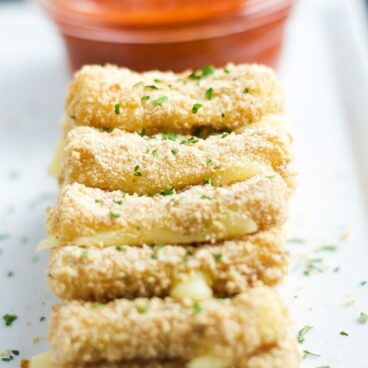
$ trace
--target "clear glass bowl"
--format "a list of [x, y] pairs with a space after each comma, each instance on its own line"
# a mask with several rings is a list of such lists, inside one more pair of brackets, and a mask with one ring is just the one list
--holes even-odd
[[275, 66], [282, 43], [284, 26], [291, 9], [293, 0], [157, 0], [37, 0], [55, 22], [64, 39], [72, 69], [77, 69], [86, 64], [96, 63], [100, 64], [113, 63], [140, 71], [154, 69], [181, 71], [190, 68], [198, 68], [204, 65], [222, 66], [228, 62], [257, 62]]

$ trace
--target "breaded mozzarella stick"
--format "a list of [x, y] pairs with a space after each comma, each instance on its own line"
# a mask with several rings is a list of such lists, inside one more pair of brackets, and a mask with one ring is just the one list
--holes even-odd
[[101, 248], [86, 248], [71, 246], [60, 247], [51, 251], [51, 258], [46, 271], [52, 292], [62, 299], [70, 300], [72, 299], [105, 302], [116, 298], [163, 297], [170, 295], [179, 298], [205, 299], [213, 294], [222, 297], [230, 297], [245, 291], [251, 287], [263, 285], [273, 286], [281, 282], [286, 273], [287, 261], [285, 250], [282, 245], [283, 239], [281, 230], [270, 230], [272, 231], [252, 235], [243, 240], [229, 241], [214, 245], [203, 245], [199, 247], [165, 245], [134, 247], [124, 246]]
[[288, 338], [278, 344], [265, 349], [255, 354], [248, 359], [247, 358], [238, 365], [233, 365], [229, 366], [228, 362], [220, 358], [214, 357], [204, 357], [187, 362], [181, 360], [159, 361], [148, 360], [112, 363], [77, 363], [58, 365], [50, 365], [51, 355], [49, 352], [34, 357], [26, 368], [272, 368], [299, 368], [300, 360], [300, 352], [295, 339]]
[[119, 299], [105, 305], [72, 301], [54, 307], [50, 324], [49, 339], [55, 364], [72, 364], [102, 362], [120, 362], [126, 360], [153, 360], [174, 359], [188, 361], [210, 356], [226, 361], [230, 367], [239, 365], [258, 352], [278, 344], [286, 339], [289, 327], [289, 321], [286, 309], [274, 290], [266, 288], [255, 288], [230, 300], [209, 300], [194, 304], [190, 303], [184, 304], [168, 298], [137, 299], [133, 301]]
[[146, 129], [147, 133], [168, 131], [182, 133], [189, 133], [198, 126], [208, 126], [217, 130], [226, 129], [235, 129], [259, 120], [267, 114], [277, 114], [283, 112], [284, 106], [283, 96], [273, 71], [269, 68], [259, 65], [230, 65], [223, 69], [208, 68], [194, 73], [188, 72], [177, 74], [170, 72], [148, 72], [139, 74], [124, 68], [113, 66], [86, 66], [76, 73], [70, 86], [65, 107], [68, 118], [67, 129], [74, 125], [83, 125], [101, 128], [118, 128], [132, 132], [139, 132]]
[[240, 133], [227, 133], [212, 135], [205, 139], [189, 136], [178, 136], [174, 134], [161, 134], [150, 137], [118, 130], [109, 133], [86, 127], [74, 128], [66, 137], [62, 158], [61, 183], [78, 182], [87, 186], [108, 190], [122, 190], [130, 193], [147, 194], [151, 195], [170, 188], [180, 189], [189, 185], [200, 185], [210, 180], [214, 185], [226, 185], [245, 180], [257, 174], [267, 174], [271, 175], [275, 172], [281, 175], [291, 188], [293, 184], [294, 170], [290, 135], [274, 123], [276, 119], [280, 123], [281, 117], [271, 117], [259, 123], [255, 124]]
[[283, 225], [285, 220], [288, 194], [288, 187], [276, 173], [274, 177], [256, 176], [244, 182], [240, 182], [227, 187], [215, 187], [208, 185], [191, 187], [183, 192], [152, 197], [132, 195], [125, 195], [121, 191], [107, 192], [75, 183], [61, 189], [56, 207], [49, 211], [47, 223], [50, 241], [44, 245], [54, 246], [72, 244], [86, 246], [106, 246], [152, 244], [162, 243], [167, 244], [184, 244], [202, 242], [214, 242], [218, 240], [239, 238], [252, 233]]

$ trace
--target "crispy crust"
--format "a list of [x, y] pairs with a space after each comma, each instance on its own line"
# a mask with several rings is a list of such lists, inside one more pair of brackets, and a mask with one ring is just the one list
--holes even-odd
[[[265, 115], [283, 112], [284, 106], [283, 95], [274, 73], [271, 69], [260, 65], [234, 65], [228, 64], [227, 68], [231, 72], [226, 74], [225, 69], [219, 68], [210, 76], [196, 80], [188, 78], [190, 71], [178, 74], [170, 72], [148, 72], [139, 74], [124, 68], [118, 68], [114, 66], [86, 66], [76, 73], [73, 81], [70, 85], [65, 107], [68, 118], [67, 129], [74, 125], [83, 125], [101, 128], [119, 128], [133, 132], [138, 132], [144, 129], [148, 132], [174, 131], [189, 134], [193, 127], [202, 126], [208, 126], [218, 129], [234, 129], [261, 119]], [[211, 100], [206, 99], [206, 92], [209, 88], [213, 88], [213, 96]], [[167, 102], [160, 104], [153, 102], [163, 96], [168, 97]], [[192, 109], [195, 104], [203, 105], [194, 114]], [[120, 105], [118, 113], [114, 112], [116, 103]], [[142, 96], [149, 96], [149, 101], [142, 101]], [[151, 89], [153, 84], [158, 89]], [[158, 84], [155, 80], [161, 80]]]
[[[299, 347], [294, 339], [289, 338], [279, 344], [256, 353], [244, 362], [239, 365], [230, 367], [233, 368], [298, 368], [300, 365], [300, 354]], [[186, 362], [175, 360], [177, 361], [168, 361], [164, 362], [152, 361], [109, 363], [100, 363], [69, 365], [55, 366], [52, 368], [187, 368], [187, 364]]]
[[51, 256], [47, 271], [50, 287], [54, 294], [63, 299], [69, 300], [73, 299], [105, 302], [116, 298], [159, 297], [164, 297], [168, 295], [171, 287], [177, 280], [194, 272], [200, 271], [209, 277], [214, 294], [223, 297], [230, 297], [245, 291], [251, 287], [263, 285], [273, 286], [281, 282], [286, 274], [287, 264], [287, 259], [283, 245], [283, 234], [278, 228], [265, 233], [259, 233], [238, 241], [228, 241], [214, 245], [203, 245], [199, 248], [170, 245], [160, 248], [145, 245], [141, 247], [128, 247], [88, 248], [88, 254], [82, 247], [69, 246], [58, 248], [51, 251]]
[[125, 360], [143, 359], [147, 360], [178, 359], [187, 361], [204, 354], [221, 352], [221, 356], [229, 359], [236, 365], [252, 356], [256, 352], [278, 343], [286, 338], [289, 327], [289, 321], [287, 311], [281, 300], [274, 291], [268, 288], [255, 288], [230, 300], [210, 300], [194, 305], [187, 305], [174, 301], [170, 298], [162, 299], [157, 298], [129, 301], [124, 299], [116, 300], [106, 305], [97, 306], [92, 303], [70, 302], [54, 307], [50, 323], [49, 338], [55, 364], [90, 363], [103, 361], [110, 362], [117, 362]]
[[[274, 177], [256, 176], [244, 182], [237, 183], [227, 187], [214, 187], [210, 185], [195, 186], [177, 194], [153, 197], [132, 195], [125, 195], [119, 191], [107, 192], [75, 183], [62, 188], [56, 207], [48, 212], [48, 234], [57, 237], [61, 246], [71, 242], [76, 242], [78, 237], [94, 236], [78, 245], [95, 245], [102, 246], [126, 244], [131, 245], [158, 243], [175, 243], [214, 242], [218, 240], [238, 238], [252, 232], [261, 231], [280, 226], [284, 223], [286, 216], [288, 189], [280, 177], [276, 173]], [[116, 231], [121, 238], [117, 244], [115, 240], [101, 239], [101, 233]]]
[[[206, 178], [211, 178], [214, 183], [226, 185], [239, 181], [245, 180], [258, 173], [276, 171], [292, 188], [294, 175], [290, 135], [282, 126], [282, 118], [273, 116], [265, 119], [260, 123], [254, 124], [240, 133], [213, 135], [205, 139], [194, 138], [195, 144], [184, 144], [190, 141], [188, 136], [173, 136], [157, 135], [149, 137], [116, 129], [110, 133], [87, 127], [79, 127], [70, 131], [66, 138], [63, 153], [60, 183], [78, 182], [87, 186], [108, 190], [122, 190], [130, 193], [147, 194], [154, 194], [171, 187], [179, 189], [189, 185], [201, 185]], [[137, 166], [141, 176], [137, 176]]]

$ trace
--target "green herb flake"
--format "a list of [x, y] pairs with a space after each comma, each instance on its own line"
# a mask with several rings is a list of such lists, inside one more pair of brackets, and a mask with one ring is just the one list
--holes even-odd
[[207, 159], [206, 162], [208, 166], [210, 164], [214, 161], [211, 159]]
[[160, 97], [153, 101], [152, 103], [155, 105], [162, 105], [168, 101], [168, 97], [166, 96], [160, 96]]
[[224, 73], [226, 74], [230, 74], [230, 70], [228, 68], [224, 68]]
[[154, 90], [158, 90], [158, 87], [154, 85], [147, 85], [143, 88]]
[[115, 200], [114, 198], [113, 203], [120, 205], [122, 204], [122, 200]]
[[213, 184], [212, 179], [213, 178], [207, 177], [206, 177], [203, 182], [203, 184], [207, 184], [212, 185]]
[[114, 211], [110, 211], [110, 216], [112, 219], [116, 219], [120, 217], [120, 213]]
[[177, 134], [173, 133], [162, 133], [162, 136], [164, 140], [167, 140], [176, 141], [177, 137]]
[[192, 307], [192, 309], [194, 313], [194, 314], [198, 314], [202, 312], [202, 308], [199, 303], [194, 303]]
[[192, 136], [190, 138], [184, 139], [180, 141], [180, 144], [187, 145], [191, 145], [195, 144], [199, 141], [196, 137]]
[[209, 65], [207, 66], [205, 66], [201, 68], [202, 76], [205, 77], [206, 77], [213, 74], [215, 70], [213, 66]]
[[198, 103], [197, 103], [193, 105], [192, 108], [192, 113], [195, 114], [199, 111], [198, 110], [202, 107], [202, 104]]
[[367, 281], [361, 281], [360, 284], [360, 286], [365, 286], [367, 283]]
[[337, 246], [335, 245], [325, 245], [320, 247], [319, 246], [318, 251], [324, 251], [335, 252], [337, 250]]
[[177, 154], [177, 150], [173, 149], [172, 148], [171, 152], [174, 156], [175, 155]]
[[95, 203], [102, 204], [103, 202], [103, 201], [99, 199], [95, 199]]
[[150, 96], [146, 95], [141, 97], [141, 101], [144, 102], [148, 101], [150, 98]]
[[18, 317], [15, 315], [9, 314], [5, 314], [3, 317], [3, 319], [5, 323], [6, 326], [11, 326], [16, 319], [17, 321]]
[[305, 335], [314, 327], [307, 325], [303, 327], [298, 333], [297, 341], [300, 343], [303, 343], [305, 340]]
[[319, 357], [321, 356], [317, 354], [309, 351], [307, 350], [303, 350], [303, 359], [311, 357]]
[[205, 96], [207, 100], [212, 100], [213, 95], [213, 91], [214, 91], [212, 87], [210, 88], [208, 88], [205, 93]]
[[83, 250], [80, 255], [81, 260], [82, 259], [84, 259], [88, 258], [89, 254], [89, 251], [87, 250]]
[[323, 259], [321, 258], [313, 258], [307, 261], [305, 269], [303, 273], [305, 276], [309, 276], [313, 273], [319, 272], [318, 273], [324, 272], [322, 271], [324, 270], [320, 267], [319, 266], [323, 261]]
[[201, 198], [202, 199], [209, 200], [212, 198], [210, 196], [206, 195], [201, 195], [200, 199]]
[[214, 254], [214, 258], [217, 263], [222, 261], [222, 254], [220, 253], [216, 253], [218, 254]]
[[340, 267], [338, 266], [334, 268], [333, 271], [335, 273], [339, 272], [340, 271]]
[[142, 174], [140, 170], [140, 166], [138, 165], [136, 165], [134, 169], [134, 171], [133, 175], [139, 177], [143, 176], [142, 175]]
[[40, 322], [42, 322], [46, 320], [46, 317], [45, 316], [41, 316], [40, 318]]
[[362, 312], [361, 311], [358, 321], [361, 324], [367, 324], [368, 320], [368, 315], [366, 313]]
[[248, 94], [249, 93], [249, 89], [248, 88], [244, 88], [243, 93], [244, 94]]
[[5, 240], [9, 238], [9, 234], [5, 233], [1, 233], [0, 236], [0, 241]]
[[348, 333], [344, 331], [340, 331], [339, 335], [340, 334], [342, 336], [349, 336], [349, 334]]
[[8, 271], [6, 275], [7, 275], [8, 278], [12, 278], [14, 276], [14, 272], [12, 271]]
[[120, 114], [120, 109], [121, 107], [119, 103], [117, 103], [116, 105], [115, 103], [114, 110], [115, 114], [118, 115]]
[[139, 314], [145, 314], [147, 312], [147, 308], [139, 306], [137, 306], [136, 309]]
[[168, 188], [160, 192], [161, 195], [166, 196], [175, 194], [175, 189], [173, 187], [169, 187], [171, 188]]
[[228, 137], [230, 133], [228, 132], [224, 132], [221, 134], [221, 138], [225, 138]]
[[118, 251], [126, 251], [126, 248], [123, 246], [122, 246], [119, 245], [114, 248]]

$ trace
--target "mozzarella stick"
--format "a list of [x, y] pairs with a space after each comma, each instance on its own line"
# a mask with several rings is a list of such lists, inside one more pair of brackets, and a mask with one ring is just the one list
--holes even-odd
[[41, 354], [32, 358], [31, 363], [26, 365], [26, 368], [272, 368], [298, 368], [300, 363], [300, 352], [295, 339], [288, 338], [277, 345], [264, 349], [244, 361], [239, 365], [233, 365], [230, 367], [223, 359], [215, 357], [204, 357], [194, 360], [190, 363], [181, 360], [161, 361], [156, 360], [144, 361], [138, 361], [136, 360], [128, 362], [108, 363], [77, 363], [58, 365], [51, 365], [50, 360], [51, 356], [50, 353]]
[[149, 137], [116, 129], [110, 133], [87, 127], [74, 128], [66, 137], [62, 158], [61, 183], [78, 182], [87, 186], [108, 190], [122, 190], [130, 193], [147, 194], [151, 195], [170, 188], [180, 189], [190, 185], [200, 185], [209, 180], [214, 185], [227, 185], [244, 180], [261, 173], [271, 175], [275, 172], [281, 175], [291, 188], [293, 186], [294, 174], [290, 134], [274, 122], [282, 123], [282, 117], [270, 117], [259, 124], [255, 124], [239, 133], [226, 133], [211, 135], [205, 139], [189, 136], [179, 136], [175, 134], [160, 134]]
[[61, 189], [56, 207], [48, 212], [47, 226], [50, 239], [42, 243], [40, 248], [71, 244], [85, 246], [105, 246], [155, 244], [159, 243], [170, 244], [180, 244], [213, 242], [224, 239], [233, 239], [282, 225], [286, 217], [288, 190], [281, 178], [276, 175], [272, 177], [256, 176], [244, 182], [240, 182], [227, 187], [214, 187], [210, 185], [194, 186], [182, 192], [150, 197], [125, 194], [120, 191], [107, 192], [75, 183]]
[[262, 285], [274, 286], [283, 280], [287, 269], [287, 259], [284, 247], [282, 246], [283, 236], [282, 231], [277, 229], [249, 236], [245, 240], [228, 241], [214, 245], [205, 244], [200, 247], [156, 244], [151, 246], [145, 245], [138, 247], [122, 246], [102, 248], [87, 248], [72, 246], [61, 247], [52, 250], [50, 260], [46, 271], [52, 292], [62, 299], [69, 300], [73, 299], [105, 302], [116, 298], [163, 297], [170, 295], [177, 298], [188, 297], [199, 300], [212, 296], [230, 297], [245, 291], [251, 287]]
[[104, 362], [110, 363], [140, 359], [149, 360], [175, 359], [192, 362], [211, 357], [220, 359], [230, 367], [240, 365], [256, 353], [277, 344], [286, 338], [289, 327], [289, 321], [286, 309], [274, 290], [266, 288], [255, 288], [230, 300], [211, 299], [198, 303], [181, 303], [170, 298], [162, 299], [157, 298], [147, 299], [142, 298], [132, 301], [121, 299], [105, 304], [90, 303], [75, 301], [64, 303], [53, 308], [49, 332], [49, 340], [55, 364], [70, 364]]
[[86, 66], [76, 73], [74, 79], [70, 85], [65, 107], [67, 118], [66, 130], [78, 124], [100, 128], [118, 128], [132, 132], [146, 131], [148, 133], [171, 131], [190, 134], [196, 127], [210, 127], [217, 130], [232, 129], [255, 122], [265, 115], [282, 113], [284, 109], [284, 99], [275, 75], [271, 69], [260, 65], [229, 65], [225, 68], [215, 69], [210, 67], [194, 72], [185, 72], [177, 74], [170, 72], [155, 72], [136, 73], [127, 69], [114, 66]]

